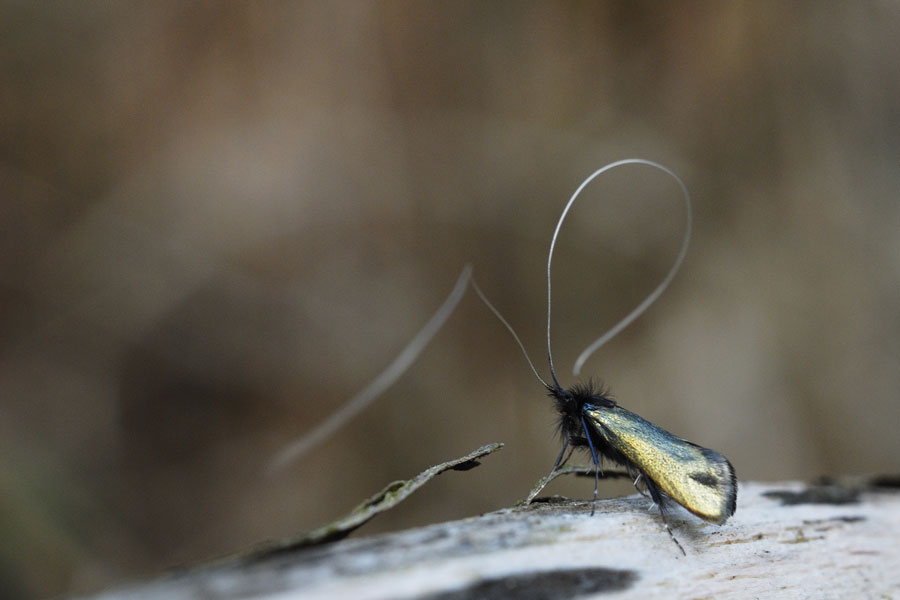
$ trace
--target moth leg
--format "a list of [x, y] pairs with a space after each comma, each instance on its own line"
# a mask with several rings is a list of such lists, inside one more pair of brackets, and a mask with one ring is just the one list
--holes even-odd
[[645, 478], [646, 486], [651, 498], [658, 508], [660, 516], [667, 532], [672, 540], [684, 556], [686, 556], [685, 550], [675, 536], [666, 517], [665, 508], [665, 499], [659, 488], [649, 478]]
[[595, 467], [595, 484], [591, 512], [591, 516], [594, 515], [599, 493], [600, 468], [600, 464], [589, 433], [584, 417], [582, 415], [581, 420], [583, 428]]
[[[639, 494], [646, 498], [651, 498], [648, 494], [648, 479], [646, 479], [643, 472], [639, 471], [633, 482], [634, 487]], [[657, 503], [651, 499], [654, 504], [649, 508], [652, 509]], [[634, 476], [633, 470], [629, 475]]]

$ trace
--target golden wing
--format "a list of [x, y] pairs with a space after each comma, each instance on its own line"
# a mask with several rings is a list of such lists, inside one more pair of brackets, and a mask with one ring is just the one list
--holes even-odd
[[623, 455], [670, 497], [688, 510], [704, 520], [714, 523], [723, 523], [734, 513], [736, 502], [736, 479], [733, 467], [722, 454], [697, 445], [678, 437], [618, 405], [611, 407], [586, 406], [584, 411], [588, 421], [605, 441]]

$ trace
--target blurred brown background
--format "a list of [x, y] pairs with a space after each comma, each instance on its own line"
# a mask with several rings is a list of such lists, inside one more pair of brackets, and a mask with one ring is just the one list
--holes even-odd
[[[288, 441], [313, 427], [379, 373], [428, 319], [468, 261], [491, 299], [517, 329], [543, 373], [546, 250], [557, 218], [571, 192], [594, 168], [634, 155], [663, 162], [683, 176], [695, 199], [695, 233], [684, 269], [652, 310], [592, 358], [585, 371], [608, 381], [621, 404], [678, 434], [727, 454], [744, 480], [897, 470], [900, 373], [900, 5], [894, 2], [485, 3], [353, 2], [38, 3], [11, 0], [0, 5], [0, 586], [6, 598], [84, 591], [235, 551], [264, 539], [295, 534], [339, 515], [387, 483], [496, 440], [508, 445], [473, 472], [444, 474], [407, 502], [362, 530], [369, 533], [460, 517], [512, 505], [550, 468], [558, 448], [552, 409], [510, 337], [471, 294], [411, 370], [373, 406], [277, 478], [264, 477], [265, 462]], [[598, 179], [576, 205], [563, 231], [554, 270], [554, 357], [564, 384], [577, 353], [637, 304], [659, 282], [677, 253], [682, 213], [678, 188], [661, 173], [632, 165]], [[590, 481], [558, 482], [548, 492], [590, 497]]]

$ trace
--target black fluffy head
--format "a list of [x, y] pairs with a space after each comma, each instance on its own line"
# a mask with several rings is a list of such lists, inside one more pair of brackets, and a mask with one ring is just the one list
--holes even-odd
[[571, 445], [577, 447], [587, 446], [586, 434], [583, 424], [584, 405], [591, 405], [595, 407], [612, 407], [616, 405], [611, 395], [602, 385], [595, 388], [593, 382], [584, 383], [578, 383], [570, 389], [564, 389], [560, 387], [548, 387], [548, 395], [554, 399], [559, 416], [559, 429], [561, 437]]

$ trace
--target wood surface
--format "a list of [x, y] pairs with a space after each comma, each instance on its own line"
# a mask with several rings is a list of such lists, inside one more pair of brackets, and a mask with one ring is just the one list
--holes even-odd
[[900, 490], [895, 479], [881, 478], [813, 485], [798, 483], [740, 483], [737, 513], [723, 526], [709, 525], [680, 510], [669, 513], [674, 533], [687, 555], [683, 555], [667, 534], [656, 510], [640, 495], [599, 501], [592, 517], [591, 503], [552, 497], [525, 507], [508, 508], [466, 519], [370, 537], [361, 536], [311, 547], [280, 547], [249, 554], [96, 595], [107, 600], [131, 598], [267, 598], [352, 599], [401, 598], [452, 599], [605, 597], [647, 600], [661, 598], [900, 598]]

